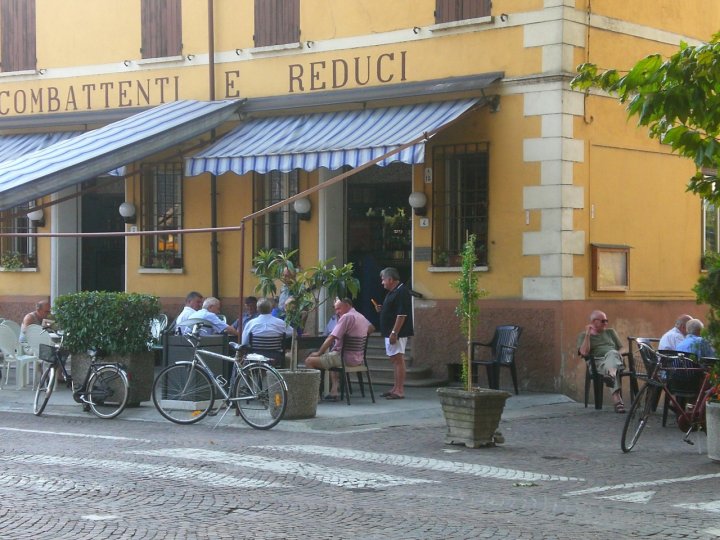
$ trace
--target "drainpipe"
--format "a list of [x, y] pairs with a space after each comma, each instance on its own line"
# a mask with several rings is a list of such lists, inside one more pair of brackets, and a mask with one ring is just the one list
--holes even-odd
[[[214, 55], [215, 51], [214, 42], [214, 0], [208, 0], [208, 64], [209, 86], [209, 101], [215, 101], [215, 68]], [[211, 262], [212, 296], [219, 298], [219, 278], [218, 247], [217, 232], [213, 231], [211, 234]], [[211, 202], [211, 226], [213, 229], [217, 228], [217, 177], [213, 174], [210, 178], [211, 187], [210, 192]], [[215, 130], [211, 131], [211, 140], [215, 138]]]

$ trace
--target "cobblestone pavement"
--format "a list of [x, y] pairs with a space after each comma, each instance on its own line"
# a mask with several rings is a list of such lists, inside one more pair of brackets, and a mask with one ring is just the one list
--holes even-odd
[[429, 539], [526, 538], [531, 539], [720, 538], [720, 464], [711, 462], [705, 454], [681, 441], [681, 431], [654, 423], [639, 441], [637, 449], [626, 456], [618, 447], [624, 416], [568, 403], [542, 407], [504, 419], [501, 428], [507, 443], [494, 448], [474, 449], [443, 445], [444, 425], [435, 419], [407, 422], [395, 417], [394, 424], [340, 431], [276, 429], [263, 431], [206, 423], [180, 427], [160, 419], [139, 421], [130, 414], [108, 422], [89, 416], [48, 414], [39, 418], [25, 412], [0, 412], [0, 539], [117, 539]]

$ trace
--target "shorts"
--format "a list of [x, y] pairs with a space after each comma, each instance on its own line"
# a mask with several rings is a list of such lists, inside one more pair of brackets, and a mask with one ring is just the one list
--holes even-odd
[[335, 351], [329, 351], [318, 357], [317, 357], [320, 364], [320, 368], [326, 370], [332, 368], [337, 368], [341, 367], [341, 358], [339, 352]]
[[389, 338], [386, 336], [385, 341], [386, 354], [390, 357], [394, 356], [398, 354], [404, 354], [406, 347], [408, 339], [407, 337], [398, 337], [395, 344], [391, 344]]

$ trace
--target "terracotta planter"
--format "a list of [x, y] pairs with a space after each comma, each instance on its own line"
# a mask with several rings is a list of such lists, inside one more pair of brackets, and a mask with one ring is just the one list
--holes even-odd
[[320, 371], [313, 369], [300, 369], [293, 371], [285, 369], [279, 370], [287, 385], [288, 391], [288, 400], [286, 410], [282, 420], [293, 419], [300, 419], [315, 418], [317, 411], [317, 406], [319, 397], [320, 377]]
[[[102, 363], [119, 363], [125, 366], [128, 377], [129, 385], [128, 406], [138, 406], [141, 402], [150, 400], [154, 376], [154, 356], [152, 351], [144, 351], [144, 352], [126, 356], [116, 355], [109, 355], [102, 359]], [[87, 354], [82, 353], [71, 355], [71, 374], [76, 384], [82, 384], [89, 368], [91, 361]]]
[[720, 462], [720, 403], [716, 402], [708, 402], [706, 406], [706, 424], [708, 457], [713, 461]]
[[503, 442], [497, 430], [501, 417], [505, 402], [511, 394], [504, 391], [481, 388], [474, 389], [470, 392], [457, 388], [438, 388], [437, 392], [440, 398], [442, 408], [447, 424], [448, 430], [445, 440], [445, 444], [462, 444], [470, 448], [475, 448], [494, 445]]

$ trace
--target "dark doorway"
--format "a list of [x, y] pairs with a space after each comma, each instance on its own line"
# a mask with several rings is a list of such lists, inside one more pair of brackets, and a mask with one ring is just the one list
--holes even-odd
[[[81, 289], [85, 291], [96, 290], [115, 292], [125, 291], [124, 277], [125, 261], [124, 237], [105, 237], [91, 238], [83, 237], [81, 245], [82, 258], [81, 277]], [[119, 206], [124, 200], [124, 194], [107, 189], [86, 194], [82, 196], [82, 232], [115, 232], [124, 231], [124, 222], [118, 211]], [[115, 191], [123, 189], [123, 182], [115, 182], [110, 185]]]
[[412, 185], [411, 166], [404, 164], [394, 164], [387, 167], [372, 167], [356, 174], [348, 183], [347, 195], [348, 205], [347, 249], [348, 261], [353, 263], [356, 277], [360, 280], [361, 290], [355, 306], [378, 328], [378, 318], [371, 302], [372, 298], [381, 304], [385, 294], [380, 282], [379, 271], [390, 266], [397, 268], [403, 282], [410, 284], [411, 274], [411, 211], [408, 200]]

